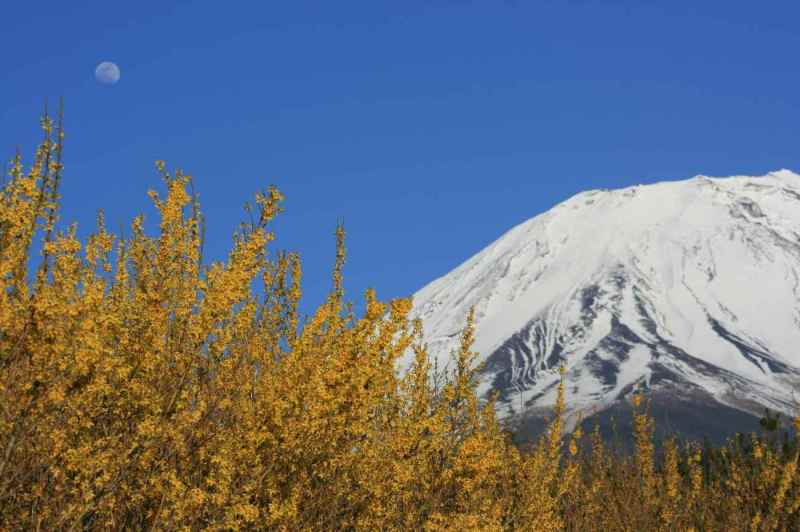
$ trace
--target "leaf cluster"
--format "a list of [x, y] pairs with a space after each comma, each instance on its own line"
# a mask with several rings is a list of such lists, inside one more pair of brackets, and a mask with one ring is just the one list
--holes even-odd
[[[437, 379], [422, 341], [422, 323], [409, 319], [410, 299], [380, 302], [372, 290], [366, 291], [363, 315], [357, 317], [344, 299], [342, 277], [345, 255], [343, 226], [337, 227], [331, 292], [324, 303], [306, 320], [299, 316], [302, 268], [298, 254], [272, 251], [272, 224], [284, 197], [273, 187], [257, 194], [224, 262], [203, 263], [204, 220], [189, 176], [157, 163], [165, 191], [149, 193], [159, 215], [158, 233], [147, 235], [141, 215], [132, 221], [128, 238], [108, 231], [100, 213], [96, 231], [80, 242], [74, 225], [57, 231], [63, 129], [46, 115], [42, 122], [44, 138], [27, 170], [17, 154], [0, 191], [0, 529], [17, 530], [203, 530], [657, 530], [788, 529], [798, 527], [797, 445], [780, 449], [757, 438], [714, 451], [668, 442], [661, 457], [655, 457], [652, 422], [640, 397], [634, 398], [635, 455], [624, 456], [607, 449], [599, 434], [564, 433], [565, 387], [563, 372], [550, 428], [537, 444], [521, 452], [496, 420], [493, 400], [482, 404], [476, 393], [474, 314], [470, 312], [449, 372]], [[35, 238], [41, 243], [41, 256], [28, 279]], [[397, 372], [399, 359], [414, 358], [407, 373]]]

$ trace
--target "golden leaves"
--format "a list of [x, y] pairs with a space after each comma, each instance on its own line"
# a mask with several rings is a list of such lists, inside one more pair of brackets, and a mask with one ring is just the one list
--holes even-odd
[[[565, 434], [567, 368], [561, 366], [554, 415], [543, 437], [524, 453], [514, 446], [495, 417], [494, 402], [482, 403], [476, 395], [475, 313], [470, 311], [446, 380], [436, 379], [422, 341], [422, 322], [409, 322], [411, 299], [380, 302], [372, 289], [366, 292], [364, 315], [357, 319], [343, 302], [344, 228], [337, 225], [332, 294], [302, 326], [299, 314], [301, 264], [297, 253], [266, 254], [273, 237], [266, 227], [280, 211], [283, 197], [275, 187], [258, 193], [224, 263], [201, 264], [202, 216], [188, 176], [157, 161], [167, 194], [149, 193], [161, 216], [157, 236], [146, 235], [142, 216], [133, 219], [129, 239], [108, 232], [100, 212], [96, 231], [81, 243], [74, 227], [52, 234], [62, 132], [45, 120], [45, 138], [28, 173], [17, 156], [0, 194], [0, 529], [95, 529], [458, 530], [727, 529], [748, 525], [779, 531], [798, 524], [797, 449], [784, 452], [761, 439], [715, 451], [667, 443], [660, 456], [653, 441], [654, 425], [640, 394], [633, 395], [635, 452], [633, 461], [606, 448], [598, 428], [591, 436], [591, 451], [581, 451], [581, 429]], [[44, 257], [33, 284], [26, 281], [32, 238], [40, 232]], [[406, 374], [398, 376], [395, 363], [408, 351], [415, 360]], [[257, 294], [251, 287], [255, 278], [263, 284]]]

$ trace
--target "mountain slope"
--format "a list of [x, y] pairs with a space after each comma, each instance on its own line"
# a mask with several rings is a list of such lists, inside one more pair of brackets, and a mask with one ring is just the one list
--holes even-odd
[[661, 398], [665, 409], [690, 400], [708, 408], [759, 415], [764, 407], [789, 413], [795, 410], [795, 390], [800, 391], [800, 297], [800, 176], [784, 169], [761, 177], [698, 178], [613, 190], [583, 192], [513, 229], [450, 273], [424, 287], [414, 297], [414, 314], [422, 318], [430, 353], [443, 365], [456, 344], [469, 307], [476, 306], [476, 349], [484, 363], [480, 392], [498, 391], [500, 416], [534, 417], [554, 403], [559, 364], [566, 365], [569, 413], [587, 415], [621, 406], [634, 388], [645, 387]]

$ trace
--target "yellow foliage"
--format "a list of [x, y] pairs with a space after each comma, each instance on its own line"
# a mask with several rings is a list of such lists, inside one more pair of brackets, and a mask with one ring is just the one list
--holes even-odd
[[[74, 226], [56, 232], [63, 130], [44, 117], [44, 139], [29, 170], [17, 154], [0, 192], [0, 529], [297, 530], [723, 530], [750, 525], [774, 531], [796, 527], [800, 496], [796, 473], [797, 451], [782, 454], [764, 441], [753, 440], [747, 452], [733, 446], [720, 452], [712, 475], [707, 456], [694, 446], [682, 452], [669, 441], [659, 466], [655, 451], [652, 420], [635, 395], [633, 461], [606, 448], [597, 429], [590, 437], [591, 449], [584, 450], [581, 430], [565, 435], [565, 371], [562, 367], [553, 419], [545, 435], [527, 451], [516, 448], [495, 417], [494, 399], [482, 404], [476, 394], [474, 312], [470, 311], [450, 373], [444, 381], [434, 380], [418, 321], [409, 321], [410, 299], [380, 302], [372, 290], [366, 291], [364, 316], [356, 317], [343, 298], [344, 228], [337, 226], [331, 295], [303, 324], [298, 313], [302, 269], [298, 254], [271, 251], [271, 225], [284, 197], [273, 187], [256, 195], [249, 219], [235, 234], [227, 260], [209, 265], [202, 263], [203, 218], [189, 176], [156, 162], [166, 193], [148, 193], [159, 214], [158, 235], [146, 235], [142, 216], [133, 219], [128, 238], [108, 232], [101, 213], [94, 233], [81, 243]], [[30, 280], [28, 272], [35, 237], [41, 237], [41, 256]], [[414, 353], [414, 364], [402, 377], [395, 369], [403, 353]]]

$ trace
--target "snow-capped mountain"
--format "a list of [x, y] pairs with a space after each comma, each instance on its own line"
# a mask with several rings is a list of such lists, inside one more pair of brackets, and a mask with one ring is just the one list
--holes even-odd
[[[499, 415], [533, 419], [554, 405], [559, 365], [566, 365], [568, 413], [585, 417], [624, 406], [633, 389], [645, 387], [667, 419], [672, 411], [676, 430], [687, 422], [700, 432], [716, 423], [735, 424], [766, 409], [795, 413], [800, 392], [800, 176], [786, 169], [760, 177], [696, 178], [613, 190], [586, 191], [519, 225], [448, 274], [427, 285], [414, 295], [414, 314], [422, 318], [430, 354], [444, 368], [451, 350], [456, 349], [469, 307], [476, 307], [476, 350], [484, 364], [479, 392], [499, 392]], [[747, 430], [744, 426], [723, 426], [716, 429]]]

